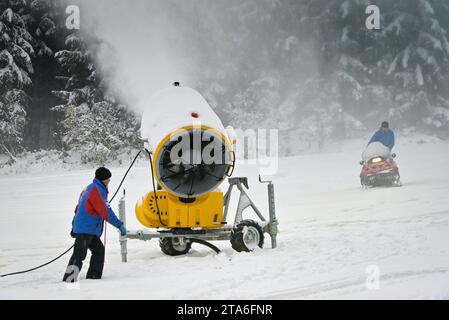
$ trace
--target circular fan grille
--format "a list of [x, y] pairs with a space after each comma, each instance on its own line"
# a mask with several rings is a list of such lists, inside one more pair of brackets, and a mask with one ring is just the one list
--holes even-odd
[[216, 188], [225, 178], [230, 166], [230, 152], [229, 148], [221, 136], [217, 133], [213, 131], [196, 128], [179, 132], [170, 138], [162, 147], [156, 158], [156, 173], [159, 180], [163, 187], [168, 191], [181, 197], [195, 197], [206, 193]]

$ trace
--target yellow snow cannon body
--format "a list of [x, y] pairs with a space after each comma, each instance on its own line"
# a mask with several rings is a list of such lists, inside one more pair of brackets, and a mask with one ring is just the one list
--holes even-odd
[[[156, 191], [156, 197], [153, 192], [148, 192], [143, 198], [141, 203], [136, 204], [136, 215], [140, 223], [145, 226], [151, 228], [167, 227], [168, 228], [217, 228], [222, 227], [221, 221], [223, 221], [223, 193], [220, 191], [213, 191], [205, 195], [196, 198], [190, 203], [186, 203], [185, 200], [180, 200], [179, 197], [173, 195], [164, 190]], [[158, 204], [156, 204], [155, 198], [158, 200]]]
[[[197, 91], [176, 84], [172, 87], [161, 90], [150, 98], [142, 115], [141, 133], [146, 153], [150, 162], [148, 173], [150, 189], [135, 206], [135, 211], [138, 221], [144, 226], [157, 231], [143, 230], [128, 231], [126, 235], [120, 238], [122, 257], [122, 261], [127, 262], [127, 239], [135, 239], [144, 240], [159, 239], [159, 244], [163, 253], [173, 256], [187, 254], [193, 242], [207, 246], [217, 252], [221, 251], [208, 241], [225, 240], [230, 241], [233, 248], [239, 252], [244, 251], [249, 252], [263, 246], [265, 232], [271, 235], [272, 248], [276, 247], [277, 223], [274, 201], [274, 187], [271, 181], [263, 181], [259, 178], [260, 183], [268, 183], [268, 197], [269, 217], [267, 221], [245, 191], [248, 187], [247, 177], [232, 177], [235, 161], [234, 149], [236, 142], [236, 134], [232, 127], [224, 127], [220, 119], [202, 96]], [[240, 194], [234, 220], [231, 224], [227, 223], [232, 189], [237, 189]], [[252, 208], [260, 221], [243, 218], [243, 212], [248, 207]], [[126, 223], [126, 207], [124, 197], [120, 200], [119, 209], [120, 219]], [[229, 185], [225, 195], [218, 187], [227, 179]]]
[[[151, 98], [143, 115], [141, 131], [147, 149], [151, 155], [152, 172], [157, 182], [157, 191], [149, 191], [135, 207], [136, 216], [140, 223], [149, 228], [219, 228], [223, 226], [223, 193], [217, 188], [233, 170], [234, 157], [233, 146], [235, 142], [235, 138], [230, 139], [228, 133], [231, 129], [225, 129], [219, 118], [201, 95], [193, 89], [175, 86], [158, 92]], [[171, 156], [176, 152], [176, 157]]]

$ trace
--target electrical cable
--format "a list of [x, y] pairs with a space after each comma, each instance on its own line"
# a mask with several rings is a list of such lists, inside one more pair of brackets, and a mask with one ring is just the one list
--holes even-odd
[[142, 151], [140, 150], [136, 155], [131, 164], [127, 170], [114, 194], [111, 198], [109, 202], [112, 202], [115, 197], [120, 189], [130, 170], [134, 164], [138, 157], [141, 153]]
[[151, 172], [153, 189], [154, 195], [157, 210], [158, 218], [159, 216], [159, 221], [163, 226], [167, 226], [164, 222], [163, 224], [160, 214], [160, 210], [158, 204], [158, 200], [157, 196], [153, 169], [151, 152], [147, 149], [145, 147], [145, 150], [147, 153], [149, 157], [150, 161]]
[[14, 275], [25, 273], [38, 269], [52, 263], [53, 262], [57, 260], [63, 256], [68, 252], [75, 246], [73, 245], [63, 253], [57, 257], [50, 261], [37, 267], [30, 269], [22, 271], [16, 272], [11, 273], [7, 274], [0, 275], [0, 277], [4, 277]]

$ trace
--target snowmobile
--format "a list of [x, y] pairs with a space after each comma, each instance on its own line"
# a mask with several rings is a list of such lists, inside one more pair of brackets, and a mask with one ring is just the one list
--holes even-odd
[[387, 187], [392, 186], [402, 186], [398, 167], [394, 159], [396, 158], [396, 154], [390, 152], [390, 150], [378, 142], [371, 143], [362, 155], [363, 160], [359, 163], [363, 166], [360, 174], [361, 184], [363, 188], [372, 187], [379, 187], [383, 186]]

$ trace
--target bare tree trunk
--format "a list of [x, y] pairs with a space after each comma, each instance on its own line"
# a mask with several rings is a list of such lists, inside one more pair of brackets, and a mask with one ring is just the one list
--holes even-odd
[[17, 161], [17, 160], [12, 154], [6, 147], [4, 144], [1, 144], [1, 145], [4, 149], [6, 152], [10, 157], [14, 164], [15, 161], [16, 163]]

